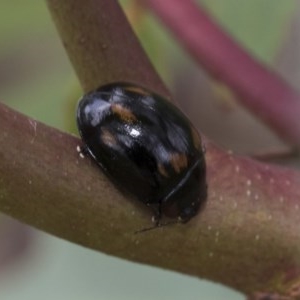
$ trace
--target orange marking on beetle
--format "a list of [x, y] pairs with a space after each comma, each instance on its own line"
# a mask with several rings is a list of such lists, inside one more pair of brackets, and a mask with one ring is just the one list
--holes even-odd
[[202, 150], [201, 139], [198, 133], [194, 127], [192, 125], [191, 127], [191, 131], [193, 142], [194, 145], [197, 150]]
[[102, 129], [101, 131], [101, 135], [100, 137], [103, 143], [108, 146], [112, 146], [117, 144], [117, 142], [114, 136], [110, 131], [106, 129]]
[[111, 107], [112, 112], [118, 116], [122, 120], [129, 123], [136, 122], [137, 120], [136, 116], [132, 113], [130, 109], [128, 109], [123, 106], [119, 104], [113, 104]]
[[175, 153], [170, 156], [170, 162], [172, 166], [176, 173], [180, 173], [183, 169], [187, 168], [188, 164], [188, 159], [186, 155], [181, 153]]
[[126, 92], [127, 91], [138, 94], [145, 96], [151, 95], [149, 94], [151, 93], [142, 88], [137, 86], [127, 86], [126, 88]]
[[158, 167], [158, 171], [162, 176], [166, 177], [169, 177], [169, 173], [168, 175], [167, 171], [162, 163], [158, 163], [157, 169]]

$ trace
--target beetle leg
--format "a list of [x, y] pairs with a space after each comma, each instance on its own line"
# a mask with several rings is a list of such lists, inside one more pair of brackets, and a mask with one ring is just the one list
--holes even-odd
[[159, 201], [157, 208], [156, 207], [155, 212], [153, 216], [152, 215], [152, 220], [154, 224], [155, 222], [155, 227], [160, 227], [161, 225], [160, 221], [162, 216], [162, 201]]
[[176, 220], [177, 221], [173, 221], [166, 223], [159, 223], [158, 225], [154, 225], [154, 226], [142, 229], [134, 232], [134, 234], [137, 234], [148, 231], [155, 229], [157, 229], [167, 226], [172, 225], [180, 223]]

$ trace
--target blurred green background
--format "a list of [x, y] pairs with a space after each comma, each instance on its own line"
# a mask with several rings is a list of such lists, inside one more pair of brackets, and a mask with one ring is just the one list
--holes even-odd
[[[0, 298], [9, 300], [22, 299], [123, 299], [155, 299], [190, 300], [194, 299], [235, 300], [243, 299], [242, 295], [219, 285], [174, 273], [131, 263], [103, 255], [64, 241], [33, 229], [23, 232], [27, 241], [26, 246], [19, 245], [20, 234], [9, 231], [12, 221], [1, 215], [0, 254]], [[76, 132], [74, 115], [76, 103], [80, 95], [80, 89], [71, 66], [58, 37], [44, 1], [32, 1], [0, 0], [0, 101], [38, 120], [62, 130]], [[287, 58], [294, 57], [294, 43], [299, 46], [299, 39], [294, 38], [296, 16], [299, 15], [299, 1], [267, 0], [202, 0], [205, 7], [220, 23], [226, 29], [258, 59], [267, 64], [296, 86], [299, 81], [299, 69]], [[175, 95], [179, 93], [177, 83], [190, 76], [203, 78], [203, 72], [183, 51], [153, 17], [140, 10], [137, 1], [122, 1], [132, 23], [143, 44], [157, 69]], [[1, 262], [6, 260], [8, 252], [14, 254], [7, 264]], [[235, 145], [220, 139], [220, 144]], [[214, 86], [212, 90], [217, 90], [219, 96], [220, 89]], [[221, 89], [225, 100], [227, 93]], [[209, 128], [205, 132], [210, 136]], [[185, 74], [181, 78], [178, 74]]]

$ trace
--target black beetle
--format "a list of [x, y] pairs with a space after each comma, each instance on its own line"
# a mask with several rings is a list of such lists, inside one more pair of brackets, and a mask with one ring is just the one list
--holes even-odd
[[155, 213], [156, 226], [162, 225], [160, 222], [162, 215], [172, 218], [176, 218], [180, 222], [185, 223], [198, 213], [201, 206], [205, 201], [207, 196], [206, 169], [203, 146], [200, 138], [194, 127], [181, 111], [168, 101], [161, 97], [141, 87], [127, 83], [113, 83], [101, 87], [84, 95], [79, 102], [77, 110], [77, 123], [80, 134], [85, 145], [86, 152], [90, 154], [116, 185], [132, 194], [140, 201], [154, 209]]

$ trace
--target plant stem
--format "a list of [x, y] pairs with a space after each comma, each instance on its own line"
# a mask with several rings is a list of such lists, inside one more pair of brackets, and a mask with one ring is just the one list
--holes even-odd
[[65, 48], [85, 92], [92, 90], [106, 83], [122, 81], [133, 82], [142, 85], [147, 83], [147, 87], [167, 96], [170, 95], [159, 77], [156, 75], [152, 65], [147, 58], [117, 2], [118, 1], [108, 1], [90, 0], [84, 1], [84, 6], [80, 0], [69, 1], [53, 0], [48, 0], [47, 3], [53, 19], [60, 35]]
[[276, 132], [281, 138], [300, 149], [300, 97], [299, 93], [267, 68], [258, 62], [245, 51], [231, 38], [217, 26], [211, 18], [202, 10], [201, 6], [196, 4], [193, 0], [166, 0], [162, 1], [158, 0], [143, 0], [159, 17], [166, 26], [177, 38], [182, 45], [187, 49], [197, 62], [203, 66], [210, 74], [230, 87], [237, 96], [241, 104], [247, 108], [257, 117]]
[[137, 230], [151, 226], [151, 211], [130, 197], [122, 195], [110, 182], [97, 166], [89, 158], [81, 159], [75, 149], [80, 142], [77, 138], [60, 132], [11, 110], [4, 105], [0, 105], [0, 207], [1, 211], [38, 228], [70, 241], [119, 257], [217, 281], [246, 293], [266, 288], [281, 290], [293, 284], [300, 274], [299, 254], [300, 250], [300, 174], [295, 171], [263, 164], [248, 159], [235, 157], [221, 151], [208, 141], [206, 160], [208, 168], [207, 178], [209, 191], [209, 196], [204, 210], [187, 224], [180, 224], [134, 235]]

